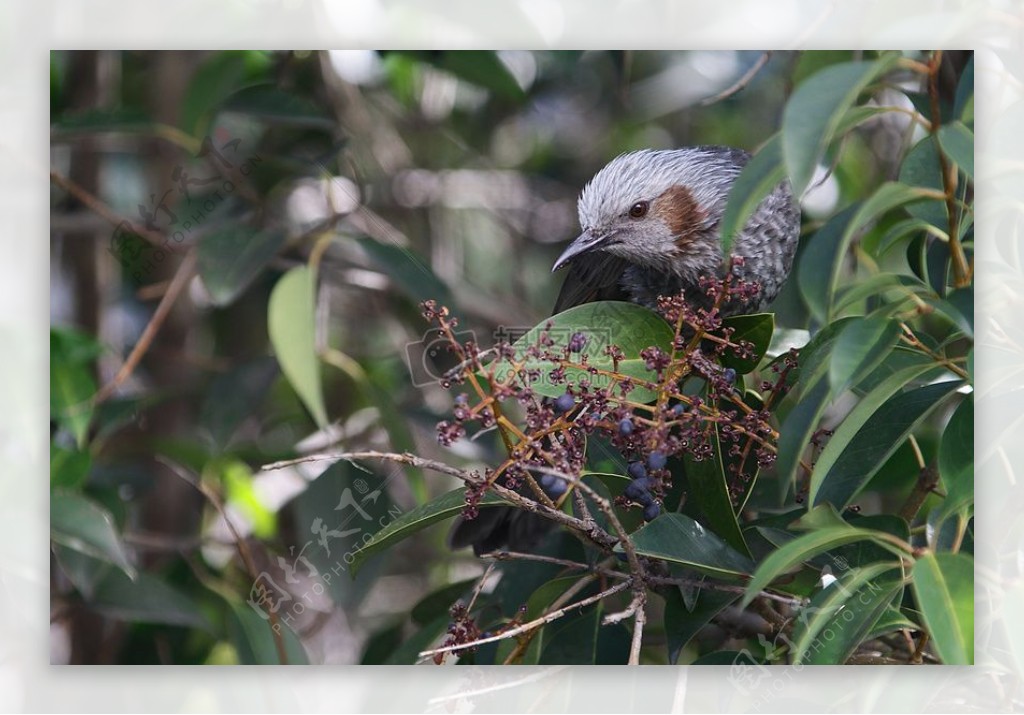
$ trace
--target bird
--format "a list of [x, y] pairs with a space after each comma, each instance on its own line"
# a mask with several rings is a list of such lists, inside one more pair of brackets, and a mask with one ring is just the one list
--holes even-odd
[[[599, 170], [581, 191], [577, 205], [581, 232], [555, 260], [552, 271], [566, 270], [566, 277], [556, 300], [553, 314], [594, 301], [619, 300], [655, 308], [659, 296], [683, 294], [686, 302], [708, 308], [710, 302], [700, 285], [701, 277], [723, 276], [726, 269], [719, 230], [731, 189], [752, 154], [734, 147], [706, 145], [665, 150], [645, 149], [621, 154]], [[722, 316], [762, 312], [774, 301], [791, 271], [800, 233], [800, 212], [788, 182], [783, 180], [761, 201], [733, 241], [731, 253], [744, 259], [732, 268], [734, 276], [760, 285], [757, 295], [731, 300], [721, 307]], [[483, 508], [475, 519], [457, 522], [448, 540], [453, 549], [472, 545], [477, 556], [505, 546], [514, 551], [528, 551], [550, 527], [550, 522], [537, 515], [510, 507]]]

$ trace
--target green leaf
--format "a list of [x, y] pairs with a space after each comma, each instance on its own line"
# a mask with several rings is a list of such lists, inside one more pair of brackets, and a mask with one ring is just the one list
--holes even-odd
[[730, 340], [736, 344], [741, 340], [747, 341], [753, 345], [753, 354], [748, 358], [738, 358], [727, 349], [720, 358], [723, 366], [733, 368], [738, 374], [745, 374], [751, 372], [757, 367], [769, 348], [774, 330], [774, 314], [770, 313], [754, 314], [728, 317], [723, 320], [723, 327], [735, 329]]
[[943, 151], [971, 180], [974, 174], [974, 133], [961, 122], [957, 121], [940, 127], [937, 137]]
[[682, 595], [675, 589], [669, 590], [666, 595], [666, 603], [664, 611], [664, 626], [667, 640], [668, 660], [671, 665], [676, 663], [682, 650], [692, 638], [723, 610], [740, 598], [740, 594], [714, 590], [709, 588], [700, 590], [696, 604], [691, 612], [686, 609]]
[[722, 460], [722, 447], [719, 439], [717, 427], [712, 425], [710, 431], [713, 453], [709, 459], [696, 461], [688, 454], [684, 455], [685, 474], [689, 486], [688, 495], [694, 502], [698, 512], [713, 532], [719, 535], [731, 546], [748, 557], [750, 553], [739, 526], [732, 502], [726, 475]]
[[843, 664], [857, 648], [878, 620], [902, 590], [902, 576], [899, 562], [874, 564], [848, 571], [814, 597], [799, 613], [793, 633], [793, 664]]
[[524, 98], [525, 94], [515, 78], [494, 51], [442, 51], [412, 53], [418, 58], [429, 62], [439, 68], [461, 79], [489, 90], [504, 98], [518, 101]]
[[967, 395], [960, 403], [947, 424], [940, 442], [938, 454], [938, 462], [939, 474], [946, 489], [946, 498], [938, 509], [937, 521], [941, 521], [973, 503], [974, 499], [974, 406], [973, 395]]
[[924, 555], [915, 562], [912, 571], [914, 594], [936, 650], [945, 665], [973, 665], [974, 659], [974, 560], [965, 554], [941, 553]]
[[266, 540], [273, 536], [277, 531], [276, 512], [265, 505], [254, 488], [252, 471], [245, 462], [235, 459], [220, 459], [213, 462], [207, 467], [207, 471], [217, 471], [225, 489], [227, 505], [236, 510], [252, 525], [252, 532], [255, 537]]
[[916, 426], [962, 383], [958, 380], [942, 382], [892, 394], [892, 390], [898, 389], [911, 376], [923, 372], [928, 368], [920, 366], [890, 377], [861, 401], [839, 427], [818, 459], [812, 474], [808, 502], [813, 505], [829, 502], [839, 508], [844, 508], [896, 450]]
[[723, 256], [730, 255], [735, 236], [745, 227], [749, 219], [760, 204], [785, 177], [782, 155], [782, 145], [778, 133], [770, 138], [743, 168], [732, 187], [720, 224], [720, 232]]
[[418, 601], [413, 607], [410, 612], [413, 621], [421, 625], [425, 625], [439, 616], [448, 614], [450, 607], [464, 594], [470, 591], [478, 579], [470, 578], [447, 585], [429, 594]]
[[969, 287], [953, 291], [944, 299], [933, 296], [924, 296], [925, 302], [935, 309], [936, 313], [946, 318], [969, 338], [974, 339], [974, 312], [973, 289]]
[[584, 609], [579, 615], [558, 620], [545, 627], [545, 641], [537, 662], [538, 665], [595, 665], [602, 610], [600, 602]]
[[[899, 177], [900, 183], [932, 190], [943, 193], [943, 184], [935, 138], [930, 135], [920, 141], [908, 152], [900, 166]], [[948, 230], [947, 210], [945, 201], [940, 198], [933, 199], [909, 205], [907, 209], [910, 214], [935, 226], [944, 231]]]
[[[736, 551], [715, 534], [706, 529], [694, 520], [682, 514], [669, 512], [663, 514], [634, 533], [632, 539], [636, 552], [641, 555], [681, 564], [700, 572], [714, 576], [739, 576], [751, 574], [755, 565], [749, 558]], [[616, 551], [621, 551], [621, 547], [616, 547]]]
[[809, 388], [805, 388], [798, 402], [786, 416], [779, 430], [780, 436], [777, 445], [777, 457], [775, 467], [780, 489], [780, 497], [784, 496], [790, 485], [794, 484], [798, 472], [801, 468], [800, 462], [809, 441], [815, 431], [830, 397], [829, 382], [824, 375], [819, 375]]
[[108, 511], [89, 499], [79, 494], [55, 491], [51, 493], [50, 516], [51, 539], [55, 542], [93, 557], [107, 561], [117, 566], [130, 576], [135, 577], [136, 571], [129, 562], [112, 517]]
[[278, 362], [269, 356], [265, 356], [243, 364], [215, 378], [208, 387], [200, 410], [199, 423], [200, 430], [212, 443], [219, 453], [225, 450], [241, 424], [254, 415], [279, 372]]
[[133, 580], [121, 571], [111, 570], [98, 584], [90, 601], [91, 606], [108, 617], [131, 622], [157, 623], [212, 631], [212, 626], [199, 607], [190, 597], [153, 574], [140, 571]]
[[[915, 276], [887, 273], [882, 273], [858, 282], [841, 291], [838, 298], [834, 301], [833, 308], [837, 314], [863, 300], [874, 298], [885, 302], [892, 301], [892, 305], [900, 305], [914, 295], [932, 294], [930, 287]], [[899, 297], [894, 299], [888, 294], [895, 294]]]
[[395, 245], [385, 244], [368, 237], [357, 239], [357, 243], [368, 255], [372, 264], [391, 278], [396, 288], [417, 304], [427, 300], [435, 300], [440, 305], [452, 307], [453, 299], [448, 286], [437, 276], [423, 259], [408, 249]]
[[79, 551], [63, 546], [58, 543], [52, 543], [52, 550], [57, 562], [67, 577], [86, 601], [92, 599], [98, 585], [114, 567], [109, 562], [89, 556]]
[[974, 59], [973, 53], [963, 71], [956, 90], [953, 117], [967, 123], [973, 124], [974, 108]]
[[[454, 517], [462, 511], [465, 506], [465, 488], [459, 488], [448, 492], [426, 504], [406, 512], [389, 523], [384, 528], [377, 532], [358, 550], [353, 553], [349, 571], [354, 577], [368, 557], [388, 547], [437, 522]], [[508, 504], [502, 498], [488, 491], [479, 504], [480, 508]]]
[[294, 389], [321, 428], [326, 425], [327, 419], [322, 390], [320, 367], [316, 352], [315, 337], [315, 280], [312, 271], [306, 266], [299, 266], [288, 271], [276, 284], [270, 298], [268, 310], [268, 326], [269, 336], [282, 369]]
[[886, 533], [868, 529], [862, 529], [847, 525], [843, 526], [836, 525], [815, 530], [797, 537], [781, 545], [758, 565], [757, 569], [747, 587], [741, 606], [745, 608], [765, 588], [780, 575], [819, 554], [844, 545], [861, 541], [871, 541], [900, 556], [907, 555], [895, 543], [894, 538]]
[[55, 444], [51, 442], [50, 447], [50, 485], [51, 489], [57, 489], [64, 488], [70, 490], [80, 489], [87, 479], [91, 464], [91, 456], [89, 452], [66, 448]]
[[889, 319], [873, 317], [857, 318], [845, 325], [836, 340], [835, 346], [832, 351], [829, 372], [830, 389], [832, 395], [839, 395], [852, 385], [857, 383], [861, 376], [874, 370], [887, 356], [898, 342], [901, 330], [897, 321]]
[[180, 112], [181, 128], [198, 138], [206, 132], [215, 109], [220, 102], [239, 86], [245, 76], [246, 66], [245, 52], [240, 51], [223, 51], [215, 54], [198, 68], [193, 76], [182, 102]]
[[799, 85], [784, 107], [782, 127], [782, 151], [795, 196], [802, 196], [810, 182], [816, 167], [848, 110], [863, 90], [877, 77], [888, 70], [899, 56], [893, 52], [873, 61], [848, 62], [830, 66], [816, 73]]
[[251, 116], [265, 123], [281, 124], [290, 126], [320, 128], [331, 128], [336, 125], [331, 116], [323, 109], [304, 97], [285, 91], [272, 84], [261, 84], [243, 88], [227, 97], [221, 106], [221, 110]]
[[93, 413], [92, 398], [97, 388], [90, 365], [94, 356], [93, 341], [87, 340], [71, 331], [50, 330], [50, 413], [52, 418], [72, 433], [79, 448], [84, 446]]
[[[650, 346], [656, 346], [667, 352], [671, 351], [673, 330], [659, 315], [648, 309], [632, 303], [613, 301], [602, 301], [573, 307], [536, 326], [513, 344], [518, 359], [525, 357], [527, 347], [538, 343], [542, 332], [547, 332], [554, 344], [545, 350], [560, 357], [562, 349], [575, 333], [582, 333], [588, 338], [581, 354], [573, 354], [574, 363], [587, 356], [589, 366], [608, 371], [613, 369], [613, 362], [604, 352], [609, 345], [616, 345], [623, 351], [625, 358], [618, 363], [618, 373], [645, 381], [654, 381], [657, 375], [646, 368], [645, 362], [640, 356], [641, 351]], [[609, 387], [612, 378], [601, 375], [592, 375], [584, 369], [573, 367], [566, 368], [566, 384], [552, 383], [549, 375], [554, 366], [551, 361], [531, 358], [523, 360], [524, 368], [515, 379], [527, 380], [523, 372], [527, 370], [539, 370], [539, 379], [529, 384], [536, 394], [555, 398], [566, 392], [566, 385], [575, 385], [585, 380], [595, 387]], [[652, 402], [657, 396], [655, 392], [645, 387], [635, 387], [629, 394], [630, 401]], [[512, 367], [504, 362], [495, 368], [495, 376], [504, 383], [510, 378]]]
[[[246, 602], [229, 600], [228, 630], [237, 653], [240, 664], [251, 665], [280, 665], [280, 660], [269, 617]], [[288, 624], [279, 619], [279, 624], [289, 665], [308, 665], [308, 657], [301, 642]]]
[[197, 270], [215, 305], [224, 306], [231, 304], [252, 282], [277, 253], [285, 241], [285, 233], [279, 230], [257, 231], [241, 225], [219, 229], [204, 235], [199, 239], [197, 251]]

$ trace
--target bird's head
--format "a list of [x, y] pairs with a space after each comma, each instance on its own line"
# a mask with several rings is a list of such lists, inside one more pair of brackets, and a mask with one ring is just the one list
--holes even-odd
[[581, 254], [602, 251], [623, 258], [631, 263], [666, 272], [705, 268], [721, 258], [717, 228], [731, 186], [749, 155], [739, 150], [722, 147], [695, 147], [675, 150], [643, 150], [621, 155], [602, 168], [585, 187], [577, 203], [582, 234], [567, 247], [552, 268], [556, 271]]

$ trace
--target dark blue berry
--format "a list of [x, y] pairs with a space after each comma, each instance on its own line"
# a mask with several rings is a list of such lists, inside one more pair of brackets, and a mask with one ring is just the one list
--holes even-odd
[[545, 489], [550, 496], [556, 497], [560, 496], [567, 491], [567, 484], [565, 480], [555, 477], [552, 483]]
[[564, 393], [555, 400], [554, 407], [557, 413], [566, 413], [572, 410], [575, 405], [575, 401], [572, 395], [568, 393]]
[[556, 481], [560, 481], [553, 474], [546, 473], [541, 476], [539, 482], [541, 487], [545, 489], [545, 490], [549, 490]]
[[655, 502], [655, 498], [651, 493], [647, 491], [642, 491], [634, 501], [643, 506], [646, 507]]
[[665, 454], [658, 450], [654, 450], [648, 457], [648, 466], [653, 470], [659, 470], [664, 468], [667, 462], [667, 458]]
[[677, 417], [681, 416], [685, 412], [686, 406], [682, 403], [677, 403], [673, 408], [673, 414]]
[[727, 383], [731, 384], [735, 382], [737, 375], [736, 371], [732, 368], [726, 368], [723, 372], [723, 378]]
[[651, 485], [651, 480], [645, 476], [634, 480], [627, 485], [623, 493], [625, 497], [633, 501], [639, 501], [642, 495], [648, 491]]
[[619, 432], [622, 436], [628, 436], [633, 433], [634, 429], [634, 424], [631, 419], [625, 418], [620, 421], [618, 428]]
[[652, 502], [644, 507], [643, 512], [643, 517], [645, 521], [653, 521], [660, 513], [660, 505], [656, 502]]
[[630, 477], [634, 479], [645, 477], [647, 473], [647, 471], [643, 463], [638, 461], [635, 461], [630, 463], [627, 470]]

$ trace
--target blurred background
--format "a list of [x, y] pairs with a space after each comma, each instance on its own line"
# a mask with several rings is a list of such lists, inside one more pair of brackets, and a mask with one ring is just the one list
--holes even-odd
[[[826, 65], [857, 58], [854, 52], [356, 52], [54, 52], [51, 56], [51, 392], [51, 414], [52, 514], [51, 662], [56, 663], [278, 663], [267, 611], [278, 618], [290, 663], [412, 662], [423, 645], [408, 638], [443, 633], [449, 604], [483, 568], [475, 558], [445, 549], [446, 521], [370, 561], [353, 580], [343, 565], [365, 534], [456, 485], [454, 480], [390, 466], [313, 462], [261, 471], [266, 464], [324, 450], [395, 450], [470, 464], [489, 462], [493, 445], [469, 442], [441, 450], [433, 427], [450, 409], [450, 395], [435, 384], [446, 363], [419, 313], [418, 302], [432, 298], [448, 306], [480, 343], [488, 346], [499, 331], [531, 327], [548, 315], [562, 280], [549, 267], [578, 229], [574, 202], [585, 182], [616, 154], [635, 149], [718, 143], [754, 150], [776, 131], [791, 87]], [[905, 115], [887, 112], [845, 137], [840, 157], [804, 199], [806, 229], [863, 196], [898, 169], [899, 150], [916, 130]], [[777, 326], [806, 329], [809, 319], [793, 280], [775, 305]], [[316, 325], [313, 354], [301, 348], [307, 309]], [[895, 83], [877, 101], [913, 107]]]

